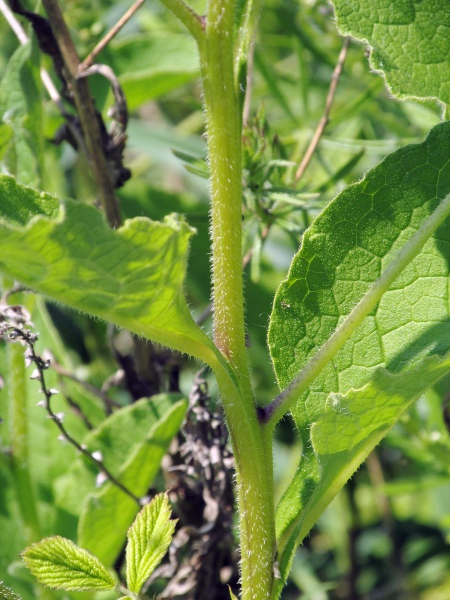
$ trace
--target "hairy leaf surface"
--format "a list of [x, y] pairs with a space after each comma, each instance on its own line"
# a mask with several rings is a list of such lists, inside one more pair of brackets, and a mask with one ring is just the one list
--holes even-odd
[[143, 585], [159, 563], [167, 551], [172, 539], [176, 522], [170, 519], [171, 512], [167, 496], [163, 494], [159, 494], [140, 511], [128, 532], [128, 541], [126, 549], [126, 576], [127, 586], [130, 591], [137, 593], [141, 591]]
[[27, 548], [22, 555], [25, 562], [32, 573], [39, 582], [53, 589], [61, 589], [69, 591], [88, 591], [113, 590], [117, 582], [96, 557], [67, 539], [59, 536], [55, 536], [43, 540]]
[[[427, 242], [420, 253], [397, 278], [378, 304], [330, 361], [315, 381], [296, 403], [292, 411], [303, 441], [303, 453], [298, 472], [279, 504], [277, 515], [277, 533], [285, 552], [280, 562], [284, 570], [298, 541], [302, 539], [326, 505], [411, 402], [450, 369], [449, 361], [433, 362], [450, 351], [450, 328], [448, 283], [450, 252], [450, 230], [448, 218]], [[450, 123], [435, 126], [424, 143], [405, 147], [389, 156], [359, 183], [345, 190], [324, 210], [304, 236], [301, 249], [294, 259], [287, 278], [277, 291], [269, 331], [269, 344], [279, 384], [284, 388], [311, 359], [343, 321], [421, 225], [450, 192]], [[329, 455], [335, 467], [328, 471]], [[335, 463], [338, 456], [344, 457], [339, 466]]]
[[440, 0], [372, 0], [368, 2], [361, 0], [332, 0], [335, 7], [338, 27], [343, 34], [349, 34], [360, 40], [367, 41], [371, 47], [371, 64], [375, 70], [382, 72], [392, 93], [399, 97], [438, 98], [442, 103], [450, 104], [450, 14], [448, 2]]
[[[186, 269], [189, 239], [193, 231], [184, 221], [173, 215], [167, 217], [162, 224], [142, 217], [129, 220], [117, 231], [110, 230], [100, 212], [92, 206], [68, 201], [61, 205], [58, 215], [54, 217], [56, 199], [49, 195], [17, 185], [11, 177], [0, 175], [0, 235], [2, 239], [2, 251], [0, 257], [0, 270], [35, 290], [74, 308], [104, 319], [154, 341], [197, 357], [209, 364], [217, 363], [221, 358], [213, 343], [195, 323], [190, 314], [183, 294], [183, 282]], [[14, 194], [14, 203], [9, 199]]]
[[21, 600], [20, 596], [15, 593], [0, 580], [0, 599], [3, 600]]

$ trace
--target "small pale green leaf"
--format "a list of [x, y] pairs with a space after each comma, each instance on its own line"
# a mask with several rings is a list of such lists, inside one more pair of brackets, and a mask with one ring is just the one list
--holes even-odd
[[0, 600], [21, 600], [21, 597], [15, 593], [0, 580]]
[[448, 0], [332, 0], [335, 7], [338, 29], [345, 35], [349, 34], [362, 41], [367, 41], [371, 47], [371, 66], [383, 74], [392, 93], [399, 97], [435, 98], [445, 104], [450, 104], [450, 13]]
[[117, 582], [97, 558], [71, 541], [63, 537], [55, 536], [43, 540], [27, 548], [22, 554], [25, 563], [38, 582], [53, 589], [60, 589], [70, 591], [90, 591], [111, 590], [115, 589]]
[[[104, 484], [98, 492], [89, 495], [84, 502], [78, 528], [78, 543], [87, 548], [102, 560], [105, 565], [111, 566], [123, 547], [127, 531], [139, 510], [137, 503], [114, 485], [108, 482]], [[184, 418], [187, 407], [187, 400], [181, 400], [165, 413], [163, 417], [154, 424], [145, 441], [138, 445], [119, 473], [118, 480], [138, 497], [144, 497], [159, 469], [161, 461], [168, 448], [171, 441], [178, 431]], [[110, 527], [113, 522], [115, 527]]]
[[[130, 219], [118, 230], [109, 230], [101, 213], [93, 206], [67, 201], [54, 218], [55, 199], [45, 194], [17, 185], [9, 176], [0, 176], [0, 234], [2, 241], [2, 252], [0, 256], [0, 270], [33, 289], [74, 308], [102, 318], [159, 343], [195, 356], [211, 365], [226, 365], [214, 344], [194, 321], [188, 310], [183, 291], [190, 237], [194, 231], [186, 222], [174, 215], [168, 216], [163, 223], [141, 218]], [[40, 215], [31, 219], [42, 199], [47, 203]], [[15, 199], [14, 212], [11, 208], [10, 196], [12, 191]], [[24, 217], [28, 213], [27, 226], [23, 227]]]
[[133, 592], [139, 593], [143, 585], [164, 556], [172, 540], [176, 521], [170, 519], [171, 511], [166, 494], [159, 494], [139, 512], [128, 533], [128, 541], [126, 549], [126, 578], [128, 589]]
[[[437, 377], [431, 359], [445, 356], [450, 349], [450, 325], [448, 287], [450, 256], [450, 226], [448, 218], [427, 241], [421, 251], [399, 275], [391, 287], [327, 365], [306, 392], [300, 396], [292, 410], [303, 444], [302, 458], [297, 472], [277, 507], [277, 533], [281, 550], [280, 569], [284, 578], [296, 547], [331, 499], [379, 440], [396, 421], [411, 402], [450, 368], [446, 360], [439, 366]], [[369, 291], [398, 253], [450, 192], [450, 123], [444, 123], [432, 129], [428, 137], [422, 144], [407, 146], [390, 155], [359, 183], [344, 190], [321, 214], [304, 235], [300, 251], [294, 258], [287, 278], [277, 291], [269, 329], [269, 343], [276, 373], [281, 387], [285, 387], [315, 355], [361, 299]], [[405, 394], [394, 395], [388, 374], [381, 380], [376, 370], [384, 367], [390, 375], [406, 378], [393, 380]], [[352, 389], [363, 390], [360, 404], [354, 400]], [[332, 456], [333, 469], [327, 469], [323, 455]], [[345, 457], [339, 467], [336, 462], [343, 452]], [[364, 409], [364, 402], [372, 403]]]

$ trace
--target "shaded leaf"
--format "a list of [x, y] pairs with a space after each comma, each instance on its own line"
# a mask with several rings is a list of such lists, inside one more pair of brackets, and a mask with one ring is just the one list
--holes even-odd
[[126, 578], [128, 589], [133, 592], [139, 593], [143, 585], [159, 563], [167, 551], [173, 536], [176, 521], [170, 520], [171, 512], [166, 494], [159, 494], [140, 511], [128, 532], [128, 541], [126, 549]]
[[146, 102], [162, 95], [198, 77], [199, 71], [198, 53], [192, 38], [186, 34], [162, 33], [151, 32], [131, 35], [111, 43], [112, 54], [111, 59], [112, 65], [119, 78], [128, 102], [129, 109], [134, 110]]
[[96, 557], [64, 537], [55, 536], [43, 540], [29, 547], [23, 552], [22, 556], [27, 566], [39, 582], [53, 589], [61, 589], [69, 591], [87, 591], [114, 590], [117, 582]]
[[19, 47], [10, 60], [0, 86], [0, 121], [6, 124], [1, 130], [0, 152], [9, 172], [15, 174], [18, 180], [23, 184], [38, 186], [42, 177], [43, 157], [42, 110], [40, 93], [39, 58], [38, 53], [31, 42]]
[[[182, 394], [160, 394], [147, 398], [143, 398], [129, 406], [124, 407], [116, 411], [102, 422], [98, 427], [87, 434], [82, 441], [83, 445], [91, 452], [101, 452], [105, 466], [115, 476], [119, 475], [120, 471], [136, 450], [146, 439], [153, 426], [182, 398]], [[55, 484], [57, 492], [56, 505], [78, 516], [87, 495], [97, 491], [95, 487], [98, 468], [85, 457], [79, 456], [71, 465], [67, 473], [60, 478]]]
[[[98, 492], [89, 495], [84, 502], [78, 528], [78, 543], [87, 548], [102, 560], [105, 565], [111, 566], [123, 547], [127, 531], [139, 510], [138, 504], [131, 498], [111, 483], [106, 482]], [[119, 481], [139, 498], [145, 495], [159, 469], [161, 461], [171, 441], [178, 431], [183, 420], [187, 407], [187, 401], [183, 400], [176, 403], [152, 428], [144, 442], [137, 446], [135, 450], [121, 470], [118, 476]], [[110, 527], [113, 522], [115, 527]]]

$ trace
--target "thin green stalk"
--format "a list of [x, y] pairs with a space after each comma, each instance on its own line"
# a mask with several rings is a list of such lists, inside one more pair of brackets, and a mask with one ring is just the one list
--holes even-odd
[[242, 262], [242, 188], [241, 119], [237, 88], [234, 77], [234, 38], [233, 34], [235, 7], [235, 0], [211, 0], [208, 6], [205, 31], [198, 42], [200, 55], [206, 117], [212, 205], [211, 220], [214, 311], [214, 336], [216, 344], [236, 375], [237, 387], [222, 369], [215, 369], [235, 456], [241, 543], [242, 600], [268, 600], [272, 586], [275, 555], [274, 509], [271, 436], [259, 422], [251, 387], [245, 336]]
[[189, 5], [182, 0], [161, 0], [162, 4], [168, 9], [182, 22], [197, 41], [199, 40], [203, 32], [203, 18], [195, 12]]
[[337, 328], [327, 341], [280, 395], [269, 405], [263, 410], [264, 420], [272, 430], [277, 423], [299, 397], [309, 386], [340, 349], [388, 290], [403, 270], [419, 253], [436, 230], [450, 214], [450, 193], [441, 202], [434, 211], [421, 225], [404, 246], [395, 256], [387, 267], [349, 314]]
[[17, 496], [23, 523], [23, 529], [25, 540], [28, 545], [41, 539], [41, 535], [38, 516], [34, 498], [29, 467], [28, 446], [27, 395], [27, 375], [24, 362], [24, 348], [18, 343], [12, 343], [7, 345], [8, 365], [8, 382], [11, 461], [16, 488]]

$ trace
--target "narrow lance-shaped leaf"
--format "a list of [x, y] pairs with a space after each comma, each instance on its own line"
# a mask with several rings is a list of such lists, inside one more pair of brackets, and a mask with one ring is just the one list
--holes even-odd
[[16, 184], [10, 176], [0, 176], [0, 234], [2, 242], [0, 257], [0, 270], [35, 290], [76, 309], [97, 316], [164, 345], [192, 355], [215, 367], [220, 363], [227, 368], [216, 347], [191, 317], [183, 294], [183, 282], [186, 269], [189, 239], [194, 231], [183, 220], [174, 215], [168, 216], [163, 223], [139, 217], [128, 221], [117, 231], [110, 230], [100, 212], [90, 205], [67, 201], [58, 209], [55, 197]]
[[[450, 369], [446, 354], [450, 349], [450, 325], [448, 287], [450, 256], [450, 229], [448, 218], [424, 244], [421, 251], [397, 277], [389, 289], [337, 352], [329, 353], [328, 363], [306, 392], [301, 395], [292, 410], [303, 442], [303, 451], [299, 469], [280, 502], [277, 512], [277, 533], [281, 552], [280, 569], [285, 577], [293, 551], [330, 500], [412, 401]], [[324, 210], [304, 236], [301, 249], [294, 259], [288, 276], [277, 291], [270, 323], [269, 344], [280, 386], [285, 387], [312, 359], [345, 320], [363, 297], [367, 298], [376, 291], [376, 283], [424, 222], [449, 202], [450, 184], [450, 123], [444, 123], [434, 128], [422, 144], [405, 147], [389, 156], [359, 183], [346, 189]]]
[[338, 29], [345, 35], [349, 34], [360, 40], [369, 42], [371, 49], [371, 66], [383, 74], [392, 93], [399, 97], [437, 98], [441, 103], [450, 104], [450, 13], [447, 1], [425, 0], [371, 0], [367, 2], [363, 0], [332, 0], [335, 7]]
[[117, 583], [115, 579], [106, 569], [97, 558], [68, 539], [57, 536], [48, 538], [29, 547], [23, 552], [22, 556], [27, 566], [39, 582], [53, 589], [60, 589], [70, 591], [91, 591], [112, 590], [116, 588]]
[[126, 577], [128, 589], [133, 592], [139, 593], [143, 585], [164, 556], [172, 540], [176, 521], [170, 519], [171, 513], [167, 495], [159, 494], [140, 511], [128, 533], [128, 541], [126, 549]]

